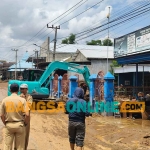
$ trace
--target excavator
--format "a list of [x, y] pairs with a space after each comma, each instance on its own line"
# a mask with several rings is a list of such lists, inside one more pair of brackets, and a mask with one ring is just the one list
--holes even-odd
[[[79, 64], [64, 62], [55, 61], [51, 63], [50, 63], [45, 71], [43, 71], [39, 70], [38, 78], [37, 75], [37, 70], [35, 74], [34, 70], [28, 70], [26, 71], [25, 78], [22, 79], [24, 80], [9, 80], [8, 85], [8, 97], [11, 93], [10, 92], [10, 85], [14, 83], [17, 83], [19, 86], [24, 83], [28, 84], [28, 93], [32, 95], [33, 99], [44, 99], [49, 98], [50, 92], [50, 82], [52, 78], [53, 73], [57, 70], [60, 69], [64, 70], [78, 73], [83, 75], [85, 82], [89, 88], [90, 80], [89, 81], [90, 74], [89, 69], [85, 66], [82, 68], [81, 69]], [[32, 77], [35, 76], [37, 77]]]

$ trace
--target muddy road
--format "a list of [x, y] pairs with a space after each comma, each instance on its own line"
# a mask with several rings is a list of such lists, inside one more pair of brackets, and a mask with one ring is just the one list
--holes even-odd
[[[84, 150], [150, 150], [150, 138], [142, 138], [147, 135], [150, 135], [150, 120], [144, 120], [136, 119], [138, 120], [126, 119], [122, 119], [111, 117], [105, 117], [95, 114], [93, 116], [86, 119], [86, 130], [85, 145]], [[69, 147], [68, 136], [67, 132], [68, 116], [63, 113], [51, 114], [53, 113], [46, 113], [44, 114], [36, 112], [31, 112], [31, 125], [30, 138], [28, 150], [70, 150]], [[0, 83], [0, 102], [7, 94], [7, 83]], [[2, 149], [4, 140], [3, 135], [4, 131], [4, 127], [0, 120], [0, 130], [1, 128], [0, 137], [0, 149]]]

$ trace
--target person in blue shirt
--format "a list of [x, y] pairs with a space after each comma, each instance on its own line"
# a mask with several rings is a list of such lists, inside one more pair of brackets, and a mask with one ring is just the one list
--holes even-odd
[[[78, 150], [82, 150], [83, 146], [84, 146], [85, 130], [85, 118], [93, 115], [87, 110], [87, 104], [85, 100], [83, 99], [84, 97], [84, 92], [82, 88], [78, 87], [77, 87], [74, 93], [74, 94], [73, 98], [69, 99], [66, 103], [66, 111], [68, 112], [69, 122], [68, 130], [70, 146], [71, 150], [75, 150], [74, 149], [76, 143], [77, 149]], [[80, 109], [81, 107], [85, 109]]]

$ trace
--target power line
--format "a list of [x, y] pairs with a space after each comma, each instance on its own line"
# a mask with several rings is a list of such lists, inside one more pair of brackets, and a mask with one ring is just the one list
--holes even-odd
[[[78, 33], [75, 34], [75, 35], [85, 32], [85, 33], [79, 36], [76, 37], [78, 38], [87, 34], [88, 33], [90, 33], [95, 30], [99, 29], [99, 28], [104, 26], [108, 24], [109, 23], [104, 23], [106, 24], [102, 24], [102, 25], [88, 30]], [[119, 20], [119, 17], [120, 17], [124, 18], [125, 16], [129, 16], [129, 13], [127, 13], [125, 14], [121, 16], [120, 15], [117, 19], [116, 17], [115, 19], [111, 21], [112, 23]], [[140, 6], [141, 7], [141, 5], [139, 6], [138, 4], [138, 7], [134, 7], [137, 8], [138, 11]], [[133, 13], [133, 9], [132, 11], [131, 9], [130, 14]], [[65, 38], [70, 37], [68, 36], [66, 37], [62, 37]], [[144, 3], [139, 3], [142, 4], [146, 4]], [[56, 46], [62, 45], [60, 44]], [[120, 13], [121, 12], [117, 13], [120, 14]], [[62, 47], [64, 47], [63, 45]], [[146, 5], [147, 7], [147, 4]], [[124, 10], [123, 11], [124, 13]], [[134, 9], [134, 11], [135, 11], [135, 10]], [[59, 39], [60, 39], [60, 38], [59, 37]]]
[[[76, 5], [79, 3], [77, 3], [74, 7], [77, 6], [77, 7], [75, 8], [67, 14], [55, 22], [53, 24], [57, 23], [64, 18], [70, 14], [72, 13], [70, 12], [72, 12], [78, 8], [86, 2], [89, 0], [87, 0], [85, 1], [78, 6]], [[53, 29], [52, 31], [48, 33], [44, 36], [40, 39], [42, 39], [51, 33], [52, 33]], [[47, 30], [47, 27], [42, 33], [37, 36], [39, 36]], [[49, 22], [48, 24], [52, 22], [53, 21]], [[54, 18], [53, 22], [55, 20]], [[82, 0], [82, 1], [83, 1], [84, 0]], [[38, 41], [39, 41], [39, 40], [38, 39]], [[36, 42], [37, 42], [37, 41], [36, 40]], [[73, 8], [73, 7], [72, 7], [72, 8]]]
[[[60, 24], [61, 25], [62, 25], [77, 17], [81, 15], [91, 9], [99, 4], [105, 0], [102, 0], [98, 2], [87, 9], [77, 15], [70, 19]], [[59, 21], [55, 22], [56, 23]]]
[[[51, 23], [59, 18], [68, 12], [82, 2], [84, 0], [82, 0], [80, 1], [66, 11], [62, 14], [51, 21], [47, 23], [47, 24]], [[44, 25], [43, 28], [38, 31], [35, 35], [22, 45], [25, 45], [26, 44], [32, 40], [34, 39], [32, 38], [35, 38], [45, 27]]]
[[[127, 21], [130, 21], [131, 19], [135, 19], [134, 18], [139, 16], [149, 11], [149, 9], [147, 10], [145, 12], [145, 10], [142, 12], [131, 17], [127, 19], [117, 23], [110, 26], [110, 28], [118, 25], [123, 23]], [[92, 36], [103, 31], [107, 30], [109, 28], [104, 28], [106, 29], [99, 30], [99, 31], [94, 33], [82, 38], [77, 40], [78, 41], [85, 39], [88, 37]], [[57, 49], [61, 48], [67, 45], [64, 45], [57, 48]], [[61, 43], [60, 45], [62, 45]]]
[[[122, 30], [124, 30], [125, 30], [134, 25], [140, 22], [148, 17], [149, 17], [149, 15], [147, 16], [143, 19], [143, 18], [137, 22], [128, 27]], [[118, 29], [118, 25], [116, 28], [112, 28], [114, 29], [110, 31], [113, 31], [115, 30]], [[106, 34], [107, 33], [102, 33], [104, 34], [99, 35], [99, 37]], [[123, 31], [121, 30], [119, 31], [120, 32], [116, 32], [119, 33]], [[77, 46], [75, 45], [71, 45], [75, 47]], [[120, 26], [124, 25], [125, 24], [121, 24]], [[128, 24], [128, 22], [124, 23], [127, 24]], [[98, 38], [97, 36], [95, 39]], [[68, 44], [64, 45], [67, 46], [67, 45]], [[111, 36], [112, 36], [112, 35], [111, 34]], [[32, 56], [32, 55], [31, 54], [31, 56]]]
[[[66, 13], [73, 8], [74, 8], [74, 6], [76, 6], [76, 5], [81, 3], [83, 0], [82, 0], [75, 5], [71, 8], [65, 12], [61, 15], [56, 18], [50, 22], [49, 23], [53, 22], [54, 21], [65, 14]], [[6, 48], [18, 47], [23, 47], [21, 46], [11, 46], [9, 47]], [[136, 6], [137, 1], [133, 6], [133, 8], [135, 4]], [[5, 48], [7, 47], [3, 47]], [[134, 3], [134, 2], [133, 1], [133, 3]], [[132, 3], [131, 2], [131, 4], [132, 4]], [[45, 27], [45, 26], [44, 25], [44, 27]], [[38, 34], [38, 33], [37, 32], [37, 34]], [[36, 36], [36, 35], [35, 34], [35, 36]], [[32, 36], [32, 38], [33, 38], [33, 37]]]
[[[112, 27], [117, 26], [117, 25], [125, 22], [126, 21], [130, 20], [143, 14], [150, 11], [150, 9], [146, 10], [147, 11], [143, 10], [145, 11], [140, 13], [141, 14], [136, 14], [136, 15], [129, 18], [120, 22], [115, 24], [109, 27]], [[96, 34], [100, 32], [108, 29], [109, 28], [105, 28], [105, 29], [100, 30], [96, 32], [85, 37], [77, 40], [78, 41], [84, 39], [85, 39]], [[150, 8], [150, 7], [149, 6], [149, 8]]]

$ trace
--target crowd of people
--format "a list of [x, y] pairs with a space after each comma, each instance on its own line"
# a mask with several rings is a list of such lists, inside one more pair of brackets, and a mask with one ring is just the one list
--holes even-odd
[[[137, 97], [133, 96], [131, 97], [130, 95], [130, 101], [137, 102], [149, 102], [150, 100], [150, 94], [146, 94], [145, 97], [143, 92], [138, 92]], [[135, 119], [137, 117], [134, 117], [138, 114], [134, 113], [128, 113], [127, 115], [129, 116], [127, 118]], [[142, 119], [141, 113], [140, 116]], [[144, 104], [147, 105], [147, 103]]]
[[[2, 101], [0, 112], [1, 119], [5, 126], [4, 143], [4, 150], [12, 150], [13, 145], [14, 143], [14, 150], [27, 150], [29, 140], [30, 126], [30, 112], [33, 100], [31, 95], [28, 94], [28, 85], [26, 84], [22, 84], [19, 88], [19, 85], [14, 83], [10, 85], [10, 90], [12, 94], [4, 99]], [[79, 112], [76, 110], [72, 112], [67, 112], [67, 108], [66, 110], [66, 114], [67, 113], [69, 118], [68, 127], [68, 131], [70, 146], [71, 150], [75, 150], [75, 145], [77, 146], [77, 150], [82, 150], [84, 145], [85, 131], [85, 118], [93, 115], [87, 111], [85, 112]], [[84, 96], [87, 91], [87, 89], [86, 84], [82, 83], [79, 88], [77, 87], [74, 93], [73, 98], [71, 98], [66, 102], [66, 106], [71, 102], [75, 102], [75, 103], [79, 102], [83, 104], [87, 102], [84, 100]], [[146, 94], [146, 96], [145, 97], [143, 92], [139, 92], [137, 96], [138, 97], [131, 97], [130, 95], [130, 100], [133, 101], [143, 102], [144, 101], [150, 101], [150, 94]], [[130, 118], [135, 119], [133, 113], [129, 113], [127, 118]], [[121, 91], [124, 89], [122, 85], [121, 87]], [[19, 89], [20, 91], [21, 95], [18, 95]], [[12, 106], [14, 106], [14, 109], [12, 109]], [[72, 107], [71, 105], [68, 107]], [[19, 108], [18, 106], [19, 103]]]
[[[33, 100], [32, 96], [28, 94], [28, 85], [26, 84], [22, 84], [19, 88], [19, 85], [15, 83], [10, 85], [10, 87], [11, 95], [3, 99], [2, 102], [0, 110], [0, 114], [1, 118], [2, 121], [5, 126], [4, 135], [4, 150], [12, 150], [14, 144], [14, 150], [27, 150], [29, 140], [30, 126], [30, 112]], [[85, 121], [86, 117], [93, 116], [88, 111], [84, 112], [79, 112], [76, 110], [72, 112], [68, 112], [69, 123], [68, 124], [68, 131], [70, 146], [71, 150], [75, 150], [75, 144], [77, 148], [77, 150], [82, 150], [84, 145], [85, 129]], [[83, 87], [81, 86], [76, 88], [73, 98], [71, 98], [66, 102], [66, 106], [71, 102], [78, 102], [78, 101], [84, 104], [86, 102], [84, 99], [84, 95], [85, 91]], [[19, 89], [21, 94], [19, 95], [18, 96]], [[69, 107], [71, 107], [70, 104]]]

